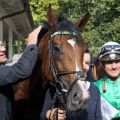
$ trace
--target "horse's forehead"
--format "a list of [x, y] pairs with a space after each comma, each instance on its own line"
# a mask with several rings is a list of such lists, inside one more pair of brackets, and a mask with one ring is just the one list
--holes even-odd
[[57, 35], [59, 36], [55, 36], [53, 40], [54, 42], [59, 44], [60, 42], [60, 44], [63, 43], [67, 43], [72, 44], [72, 45], [76, 43], [76, 39], [72, 36], [68, 35]]
[[72, 39], [68, 39], [68, 42], [73, 48], [74, 46], [76, 42], [76, 41], [73, 37]]

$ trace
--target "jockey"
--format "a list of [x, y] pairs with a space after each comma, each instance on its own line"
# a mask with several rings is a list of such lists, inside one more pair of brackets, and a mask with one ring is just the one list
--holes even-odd
[[95, 82], [94, 83], [99, 89], [100, 90], [101, 98], [101, 108], [103, 119], [103, 120], [120, 119], [120, 44], [116, 42], [108, 42], [102, 46], [99, 56], [99, 59], [102, 64], [103, 68], [105, 72], [105, 74], [102, 78]]

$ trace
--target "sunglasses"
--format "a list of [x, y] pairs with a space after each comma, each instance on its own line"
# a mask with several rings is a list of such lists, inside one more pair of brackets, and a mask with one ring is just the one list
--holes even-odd
[[111, 52], [113, 50], [117, 52], [120, 52], [120, 45], [106, 45], [108, 46], [104, 46], [101, 50], [101, 54], [106, 54], [104, 53]]

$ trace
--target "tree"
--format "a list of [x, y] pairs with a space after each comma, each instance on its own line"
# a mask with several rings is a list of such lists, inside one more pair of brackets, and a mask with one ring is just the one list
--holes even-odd
[[46, 20], [46, 13], [49, 3], [51, 3], [53, 8], [54, 8], [55, 12], [58, 12], [64, 14], [66, 17], [74, 22], [75, 21], [82, 16], [87, 12], [91, 13], [90, 14], [90, 18], [89, 21], [84, 30], [82, 33], [84, 39], [87, 44], [88, 42], [89, 47], [90, 47], [94, 57], [98, 54], [98, 51], [103, 44], [108, 41], [114, 41], [119, 42], [120, 40], [120, 32], [119, 34], [120, 26], [120, 1], [118, 0], [73, 0], [50, 0], [52, 1], [46, 0], [30, 0], [30, 3], [33, 16], [34, 19], [37, 26], [39, 20]]
[[83, 30], [83, 35], [84, 39], [89, 45], [92, 51], [94, 57], [95, 56], [96, 56], [101, 45], [102, 46], [105, 42], [110, 41], [115, 41], [119, 42], [120, 38], [120, 32], [119, 34], [120, 24], [120, 1], [116, 0], [74, 0], [76, 1], [69, 0], [63, 1], [65, 0], [59, 0], [60, 10], [61, 12], [65, 11], [66, 16], [74, 21], [84, 14], [88, 11], [90, 14], [91, 15], [90, 18], [88, 25], [86, 26], [84, 32]]
[[59, 7], [58, 2], [58, 0], [30, 0], [30, 6], [33, 18], [36, 26], [37, 26], [42, 23], [40, 22], [46, 20], [46, 18], [47, 8], [49, 4], [52, 4], [52, 7], [56, 12]]

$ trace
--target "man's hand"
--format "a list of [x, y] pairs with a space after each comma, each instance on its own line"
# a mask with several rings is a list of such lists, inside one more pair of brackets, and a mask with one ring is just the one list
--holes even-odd
[[[56, 117], [58, 116], [58, 120], [65, 120], [66, 116], [66, 112], [65, 111], [58, 108], [59, 109], [55, 108], [54, 109], [48, 110], [46, 116], [47, 119], [51, 118], [49, 119], [52, 120], [56, 120]], [[57, 110], [58, 110], [58, 111], [57, 112]], [[58, 114], [58, 115], [57, 115], [57, 114]]]
[[37, 44], [38, 38], [37, 38], [40, 31], [42, 27], [43, 26], [39, 26], [39, 27], [33, 30], [28, 36], [27, 41], [27, 45], [33, 44]]

